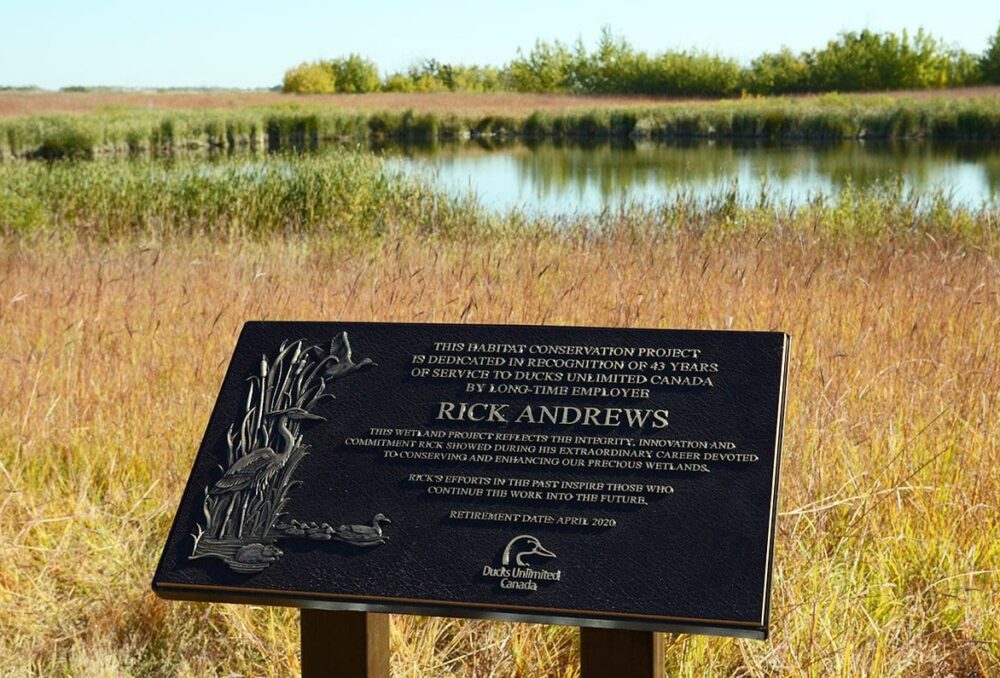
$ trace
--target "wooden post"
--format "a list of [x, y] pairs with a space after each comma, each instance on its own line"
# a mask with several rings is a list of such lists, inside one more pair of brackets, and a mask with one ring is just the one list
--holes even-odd
[[662, 678], [664, 661], [663, 633], [612, 629], [584, 628], [580, 627], [580, 646], [581, 678]]
[[301, 669], [303, 678], [389, 678], [389, 616], [385, 614], [309, 609], [302, 609], [300, 618], [301, 636]]

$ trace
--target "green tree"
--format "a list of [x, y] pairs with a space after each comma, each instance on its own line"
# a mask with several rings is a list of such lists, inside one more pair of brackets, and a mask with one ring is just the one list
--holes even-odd
[[804, 58], [791, 52], [787, 47], [776, 53], [765, 53], [752, 61], [748, 78], [748, 89], [757, 94], [774, 94], [795, 93], [807, 91], [809, 87], [809, 66]]
[[498, 91], [505, 88], [505, 84], [498, 69], [486, 66], [454, 64], [444, 64], [441, 66], [442, 72], [442, 80], [447, 84], [449, 91], [459, 91], [482, 92]]
[[313, 94], [332, 93], [336, 91], [336, 80], [332, 71], [322, 62], [305, 62], [285, 72], [283, 80], [282, 91], [289, 93]]
[[410, 67], [406, 72], [400, 72], [389, 75], [383, 86], [383, 91], [414, 92], [464, 91], [475, 92], [499, 91], [505, 88], [504, 78], [497, 69], [483, 66], [441, 63], [434, 59], [428, 59]]
[[633, 83], [635, 78], [636, 55], [630, 44], [622, 37], [616, 36], [609, 26], [603, 26], [596, 50], [593, 54], [588, 52], [582, 41], [577, 41], [569, 69], [570, 88], [578, 91], [592, 93], [622, 93], [634, 91]]
[[[383, 87], [383, 91], [428, 93], [450, 91], [449, 87], [442, 78], [446, 74], [450, 74], [451, 70], [449, 66], [442, 73], [442, 66], [436, 60], [430, 59], [410, 66], [405, 72], [394, 73], [387, 78]], [[445, 76], [450, 79], [450, 75]]]
[[981, 78], [985, 82], [993, 84], [1000, 84], [1000, 25], [995, 33], [990, 39], [986, 50], [979, 60], [979, 70]]
[[339, 58], [324, 63], [331, 72], [334, 78], [338, 92], [351, 93], [360, 93], [378, 91], [381, 83], [377, 67], [371, 60], [366, 59], [358, 54], [352, 53], [345, 57]]
[[667, 50], [656, 54], [639, 51], [605, 25], [592, 50], [579, 39], [571, 46], [556, 42], [537, 41], [527, 54], [520, 50], [504, 68], [444, 63], [430, 58], [380, 80], [377, 65], [357, 54], [330, 60], [302, 64], [285, 74], [284, 90], [299, 92], [368, 92], [380, 90], [405, 92], [486, 91], [561, 92], [731, 97], [747, 91], [757, 94], [935, 88], [976, 84], [981, 81], [1000, 83], [1000, 28], [991, 39], [987, 51], [979, 57], [943, 42], [921, 29], [914, 33], [841, 32], [822, 48], [797, 55], [787, 48], [758, 56], [748, 67], [720, 55], [696, 51]]
[[566, 46], [558, 41], [552, 43], [538, 41], [526, 56], [519, 48], [515, 59], [507, 65], [507, 76], [513, 89], [522, 92], [559, 92], [568, 90], [570, 65], [572, 56]]
[[[983, 76], [980, 57], [961, 49], [954, 49], [949, 52], [949, 60], [947, 82], [949, 87], [979, 85], [982, 81]], [[1000, 77], [996, 82], [1000, 83]]]
[[396, 72], [387, 76], [382, 86], [382, 90], [386, 92], [399, 92], [408, 93], [416, 91], [413, 81], [405, 74], [400, 72]]
[[942, 87], [956, 84], [949, 79], [957, 74], [953, 60], [958, 52], [948, 50], [945, 45], [921, 29], [912, 39], [905, 30], [899, 35], [888, 33], [879, 34], [866, 29], [860, 32], [844, 32], [822, 49], [811, 52], [805, 57], [809, 66], [811, 90], [820, 91], [866, 91], [888, 89], [908, 89]]
[[743, 70], [735, 61], [711, 54], [698, 52], [668, 51], [651, 58], [642, 53], [635, 59], [636, 69], [629, 91], [635, 93], [678, 96], [711, 96], [724, 97], [738, 94], [745, 81]]

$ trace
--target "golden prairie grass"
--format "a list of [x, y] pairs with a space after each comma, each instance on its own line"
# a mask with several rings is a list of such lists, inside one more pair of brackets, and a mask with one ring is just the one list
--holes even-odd
[[[499, 93], [388, 93], [301, 95], [262, 91], [223, 90], [219, 91], [152, 91], [88, 92], [0, 92], [0, 117], [16, 117], [60, 113], [89, 113], [119, 108], [172, 111], [210, 109], [239, 109], [253, 106], [302, 105], [353, 111], [394, 110], [412, 109], [421, 113], [438, 113], [487, 114], [491, 113], [526, 114], [536, 110], [559, 111], [570, 109], [615, 106], [646, 105], [660, 101], [679, 101], [683, 99], [637, 96], [606, 96], [561, 94]], [[983, 88], [981, 95], [986, 96], [992, 88]]]
[[[172, 111], [206, 109], [237, 109], [251, 106], [304, 105], [334, 108], [351, 111], [394, 110], [411, 109], [419, 113], [474, 115], [496, 114], [517, 115], [539, 111], [550, 112], [611, 107], [647, 106], [657, 103], [697, 100], [692, 98], [609, 95], [605, 96], [507, 92], [499, 93], [387, 93], [308, 95], [285, 94], [267, 91], [225, 90], [195, 91], [122, 91], [72, 92], [18, 91], [0, 92], [0, 118], [69, 113], [91, 113], [111, 109], [134, 109]], [[889, 95], [916, 99], [941, 98], [1000, 97], [1000, 87], [984, 86], [938, 90], [889, 92]], [[871, 95], [859, 94], [854, 96], [883, 97], [885, 92]]]
[[[0, 673], [63, 675], [286, 675], [297, 670], [297, 616], [287, 609], [163, 602], [150, 593], [149, 581], [238, 330], [246, 319], [446, 321], [785, 330], [793, 340], [770, 640], [765, 642], [686, 636], [666, 637], [668, 670], [675, 675], [928, 675], [985, 676], [1000, 673], [1000, 365], [1000, 248], [990, 240], [974, 243], [941, 237], [828, 238], [802, 229], [703, 236], [620, 230], [598, 235], [521, 234], [447, 238], [400, 234], [355, 243], [315, 236], [224, 242], [194, 237], [172, 241], [0, 245], [0, 593]], [[392, 621], [393, 673], [400, 676], [577, 676], [578, 645], [572, 628], [395, 616]]]

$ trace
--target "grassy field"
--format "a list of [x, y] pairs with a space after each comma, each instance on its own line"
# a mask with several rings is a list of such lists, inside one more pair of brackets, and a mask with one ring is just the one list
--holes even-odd
[[94, 157], [100, 155], [167, 154], [186, 149], [245, 150], [274, 150], [315, 147], [327, 141], [362, 141], [392, 139], [428, 141], [468, 137], [513, 137], [575, 139], [635, 138], [720, 138], [829, 140], [922, 138], [978, 140], [1000, 140], [1000, 100], [995, 89], [984, 89], [948, 96], [902, 94], [798, 97], [669, 102], [632, 98], [605, 98], [506, 94], [500, 95], [375, 95], [296, 97], [264, 93], [143, 94], [88, 94], [0, 93], [0, 111], [14, 112], [0, 119], [0, 159], [15, 157]]
[[[536, 111], [552, 112], [640, 106], [700, 101], [698, 98], [665, 98], [638, 96], [547, 94], [505, 92], [497, 93], [450, 92], [446, 93], [387, 93], [299, 95], [265, 91], [230, 90], [188, 91], [123, 90], [91, 92], [0, 91], [0, 118], [61, 114], [100, 113], [104, 111], [136, 109], [160, 112], [214, 109], [236, 110], [251, 107], [294, 105], [354, 111], [412, 110], [418, 113], [457, 114], [468, 116], [495, 114], [501, 112], [513, 115], [526, 115]], [[893, 92], [850, 95], [859, 99], [888, 97], [919, 100], [936, 99], [1000, 99], [1000, 86], [977, 87]], [[816, 95], [802, 95], [789, 98], [810, 99]]]
[[[526, 114], [536, 110], [556, 111], [663, 102], [667, 100], [648, 97], [505, 93], [384, 93], [313, 95], [301, 95], [262, 91], [175, 91], [167, 92], [145, 91], [99, 92], [0, 92], [0, 117], [21, 117], [37, 115], [95, 113], [113, 109], [134, 109], [166, 111], [207, 110], [283, 106], [305, 106], [350, 111], [413, 110], [420, 113], [483, 115], [504, 111], [514, 114]], [[965, 96], [985, 96], [1000, 97], [1000, 86], [964, 90]]]
[[[0, 675], [286, 675], [297, 669], [297, 616], [292, 610], [162, 602], [150, 594], [149, 581], [240, 325], [249, 318], [493, 322], [785, 330], [793, 337], [771, 638], [767, 643], [687, 636], [666, 637], [668, 670], [676, 675], [927, 675], [986, 676], [1000, 673], [1000, 417], [1000, 246], [997, 214], [889, 193], [855, 194], [794, 209], [767, 203], [742, 207], [725, 195], [556, 223], [484, 214], [477, 206], [387, 174], [373, 157], [350, 154], [304, 158], [237, 159], [218, 163], [9, 163], [0, 165], [0, 417], [0, 630]], [[396, 616], [392, 621], [393, 671], [400, 676], [574, 676], [579, 657], [575, 632], [566, 628]]]

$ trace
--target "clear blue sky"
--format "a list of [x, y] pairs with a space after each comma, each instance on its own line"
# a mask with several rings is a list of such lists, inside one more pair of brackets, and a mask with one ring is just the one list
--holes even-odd
[[529, 48], [537, 37], [571, 42], [580, 36], [591, 45], [605, 23], [640, 49], [655, 52], [670, 48], [698, 48], [746, 60], [760, 52], [786, 45], [797, 51], [819, 46], [840, 30], [869, 28], [877, 31], [925, 28], [941, 39], [980, 53], [1000, 22], [1000, 2], [959, 0], [927, 2], [923, 0], [839, 0], [832, 2], [745, 0], [707, 0], [678, 2], [625, 0], [559, 2], [508, 0], [501, 2], [402, 0], [359, 2], [198, 0], [124, 1], [0, 0], [0, 85], [37, 85], [51, 89], [66, 85], [266, 87], [279, 83], [285, 69], [301, 61], [358, 52], [375, 60], [383, 71], [401, 69], [426, 56], [452, 62], [501, 64], [515, 54], [517, 46]]

